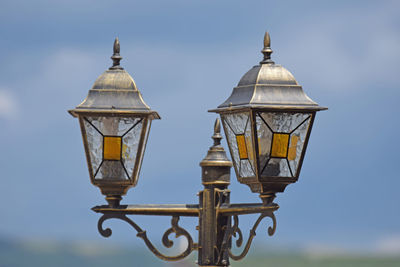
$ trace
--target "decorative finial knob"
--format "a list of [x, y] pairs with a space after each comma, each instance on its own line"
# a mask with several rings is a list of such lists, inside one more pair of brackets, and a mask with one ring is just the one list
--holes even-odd
[[264, 41], [264, 47], [262, 51], [261, 52], [263, 53], [264, 57], [260, 64], [274, 64], [274, 61], [271, 60], [271, 55], [273, 51], [270, 47], [271, 43], [270, 36], [268, 32], [265, 32]]
[[218, 146], [222, 143], [221, 142], [222, 137], [220, 133], [221, 131], [220, 121], [219, 118], [217, 118], [214, 125], [214, 136], [213, 134], [212, 138], [214, 141], [214, 146]]
[[114, 42], [113, 51], [113, 56], [112, 54], [111, 58], [113, 61], [113, 66], [109, 68], [111, 69], [123, 69], [120, 65], [120, 60], [123, 58], [120, 55], [120, 45], [118, 37], [117, 36]]

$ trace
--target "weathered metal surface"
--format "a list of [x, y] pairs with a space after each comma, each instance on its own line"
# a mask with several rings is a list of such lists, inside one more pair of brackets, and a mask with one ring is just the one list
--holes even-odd
[[270, 38], [267, 32], [264, 38], [264, 48], [262, 51], [265, 59], [248, 71], [241, 79], [236, 87], [234, 88], [230, 97], [215, 109], [210, 110], [210, 112], [224, 113], [238, 110], [259, 108], [277, 110], [302, 110], [317, 111], [327, 109], [322, 107], [308, 97], [290, 72], [282, 66], [274, 63], [270, 58], [272, 51], [270, 48]]
[[[114, 207], [118, 206], [122, 198], [121, 196], [126, 194], [127, 190], [137, 184], [142, 160], [152, 119], [161, 119], [156, 111], [151, 110], [149, 106], [145, 103], [133, 79], [120, 65], [121, 56], [120, 55], [120, 46], [118, 38], [114, 42], [112, 59], [114, 65], [98, 77], [85, 100], [74, 109], [68, 111], [71, 115], [79, 119], [86, 156], [89, 173], [92, 184], [99, 187], [102, 193], [106, 195], [106, 199], [110, 206]], [[127, 174], [128, 180], [114, 179], [116, 177], [109, 177], [109, 179], [95, 179], [95, 170], [93, 170], [91, 160], [91, 149], [89, 146], [87, 133], [84, 125], [84, 121], [93, 117], [130, 118], [137, 118], [141, 120], [142, 128], [138, 136], [133, 137], [138, 139], [137, 144], [137, 151], [135, 156], [134, 165], [132, 173]], [[95, 129], [104, 137], [104, 136], [96, 127]], [[100, 165], [104, 163], [104, 155]]]
[[199, 213], [199, 205], [193, 204], [192, 205], [188, 204], [145, 204], [141, 205], [121, 205], [115, 208], [110, 207], [107, 205], [93, 207], [92, 210], [98, 213], [104, 213], [113, 214], [117, 213], [126, 214], [149, 215], [181, 216], [193, 216], [197, 217]]
[[224, 149], [221, 145], [221, 141], [222, 137], [220, 133], [221, 128], [220, 125], [220, 120], [216, 119], [214, 127], [214, 134], [211, 138], [215, 141], [213, 145], [209, 150], [206, 156], [200, 163], [202, 170], [202, 180], [203, 184], [230, 184], [230, 171], [232, 163], [228, 158]]
[[[239, 172], [239, 163], [234, 161], [235, 171], [239, 182], [248, 185], [252, 192], [259, 193], [264, 205], [272, 203], [276, 193], [285, 191], [286, 186], [297, 181], [299, 177], [304, 157], [316, 112], [327, 108], [320, 106], [307, 96], [292, 74], [285, 68], [271, 60], [272, 49], [270, 48], [271, 40], [267, 31], [264, 37], [264, 47], [261, 52], [263, 53], [264, 57], [260, 64], [255, 66], [246, 73], [241, 79], [236, 87], [234, 88], [230, 97], [215, 109], [208, 111], [219, 113], [222, 119], [226, 116], [240, 113], [247, 114], [251, 128], [251, 137], [249, 141], [251, 150], [249, 153], [252, 157], [252, 166], [254, 175], [247, 175], [244, 178]], [[305, 113], [310, 114], [310, 123], [307, 130], [299, 161], [296, 166], [296, 170], [292, 173], [288, 159], [286, 159], [290, 173], [287, 177], [262, 174], [272, 156], [269, 154], [268, 162], [261, 166], [260, 159], [259, 131], [256, 120], [260, 113], [281, 113], [288, 117], [296, 113]], [[223, 121], [224, 131], [228, 138], [226, 121]], [[234, 155], [233, 149], [229, 146], [232, 158]], [[279, 164], [276, 164], [275, 168], [280, 168]]]
[[[253, 177], [239, 178], [240, 182], [249, 185], [253, 192], [261, 193], [262, 203], [248, 203], [230, 204], [230, 192], [228, 188], [230, 181], [230, 169], [232, 165], [220, 143], [222, 137], [220, 133], [220, 121], [217, 120], [214, 127], [213, 145], [209, 150], [206, 157], [201, 161], [203, 190], [199, 194], [199, 204], [168, 204], [120, 205], [121, 195], [125, 194], [127, 189], [137, 183], [137, 179], [133, 181], [96, 181], [92, 179], [93, 183], [101, 188], [103, 194], [106, 194], [110, 205], [96, 206], [91, 210], [103, 214], [98, 221], [98, 230], [102, 236], [109, 237], [112, 233], [110, 228], [103, 228], [103, 223], [110, 219], [118, 219], [126, 222], [137, 231], [137, 236], [143, 240], [152, 253], [162, 260], [174, 261], [186, 258], [193, 250], [198, 250], [198, 265], [212, 267], [229, 266], [229, 259], [238, 260], [246, 257], [256, 233], [256, 229], [264, 218], [269, 217], [272, 221], [272, 226], [268, 228], [268, 234], [273, 235], [276, 229], [276, 221], [274, 213], [280, 206], [272, 202], [276, 192], [282, 192], [287, 185], [296, 181], [298, 176], [291, 179], [278, 179], [272, 180], [267, 177]], [[248, 112], [252, 129], [252, 145], [254, 158], [258, 155], [258, 142], [256, 136], [255, 114], [260, 111], [309, 112], [313, 114], [310, 129], [316, 111], [325, 109], [310, 99], [298, 84], [293, 75], [280, 65], [276, 65], [271, 59], [270, 37], [267, 33], [264, 38], [263, 60], [243, 76], [237, 87], [235, 87], [230, 98], [213, 111], [222, 114], [243, 111]], [[84, 128], [82, 124], [82, 116], [114, 116], [141, 117], [150, 123], [152, 119], [158, 119], [159, 115], [145, 104], [132, 78], [120, 65], [120, 47], [118, 39], [114, 42], [113, 66], [97, 79], [87, 98], [75, 109], [70, 111], [71, 115], [80, 117], [82, 131], [88, 162], [90, 157]], [[173, 256], [163, 254], [154, 246], [143, 229], [131, 219], [127, 215], [171, 216], [171, 227], [162, 235], [162, 244], [167, 248], [171, 248], [174, 242], [168, 238], [171, 233], [186, 238], [187, 244], [183, 251]], [[239, 215], [260, 214], [250, 231], [248, 239], [244, 244], [242, 231], [239, 227]], [[198, 218], [198, 243], [194, 242], [190, 233], [178, 224], [181, 216]], [[243, 247], [239, 254], [234, 254], [231, 249], [233, 238], [237, 238], [235, 243], [238, 248]], [[142, 131], [139, 146], [145, 146], [145, 135]], [[255, 173], [259, 173], [258, 162]], [[304, 145], [307, 146], [309, 133]], [[304, 148], [300, 164], [304, 156]]]
[[121, 67], [119, 62], [122, 58], [120, 55], [120, 45], [117, 37], [114, 43], [114, 53], [112, 57], [113, 61], [113, 66], [111, 67], [97, 78], [91, 90], [89, 90], [88, 96], [76, 108], [69, 111], [75, 118], [79, 115], [91, 114], [89, 115], [97, 114], [100, 116], [106, 115], [123, 116], [139, 116], [137, 115], [147, 116], [151, 119], [160, 119], [160, 117], [156, 111], [151, 110], [149, 106], [144, 101], [140, 92], [137, 88], [133, 78]]

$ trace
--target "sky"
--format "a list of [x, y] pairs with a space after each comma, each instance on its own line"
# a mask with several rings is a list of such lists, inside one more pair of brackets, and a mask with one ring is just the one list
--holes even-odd
[[[400, 120], [398, 116], [400, 43], [400, 5], [398, 1], [182, 1], [102, 1], [54, 1], [0, 0], [0, 143], [0, 217], [0, 236], [18, 239], [63, 240], [90, 240], [98, 242], [126, 242], [133, 245], [142, 245], [130, 228], [121, 222], [109, 222], [115, 231], [108, 241], [97, 233], [98, 214], [91, 211], [91, 207], [106, 203], [100, 191], [90, 183], [78, 122], [67, 113], [84, 99], [96, 78], [110, 66], [114, 38], [118, 36], [121, 44], [122, 65], [133, 77], [147, 104], [161, 115], [162, 119], [153, 123], [148, 142], [138, 185], [124, 197], [123, 203], [196, 203], [201, 184], [199, 163], [212, 143], [211, 137], [216, 114], [206, 112], [224, 102], [242, 76], [261, 60], [264, 33], [267, 29], [271, 35], [272, 59], [289, 70], [312, 99], [330, 109], [317, 114], [299, 181], [277, 196], [276, 201], [281, 207], [276, 213], [278, 223], [276, 235], [270, 238], [266, 235], [266, 222], [255, 240], [272, 245], [297, 246], [311, 250], [368, 251], [400, 254], [400, 178], [398, 165]], [[258, 196], [239, 183], [231, 171], [231, 202], [259, 202]], [[159, 240], [159, 234], [169, 227], [169, 219], [137, 218]], [[194, 228], [195, 221], [187, 220], [188, 228]], [[252, 220], [245, 221], [243, 228]]]

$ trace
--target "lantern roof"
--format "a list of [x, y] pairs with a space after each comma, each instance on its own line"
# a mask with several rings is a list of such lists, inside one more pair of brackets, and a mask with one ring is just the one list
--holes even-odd
[[264, 57], [262, 61], [247, 72], [241, 79], [238, 84], [233, 90], [231, 96], [216, 109], [210, 110], [212, 112], [221, 112], [239, 109], [256, 108], [263, 108], [283, 110], [304, 110], [317, 111], [327, 109], [320, 106], [305, 94], [305, 93], [294, 77], [287, 69], [271, 60], [272, 49], [270, 47], [270, 37], [267, 31], [264, 37], [264, 47], [262, 51]]
[[69, 111], [73, 116], [77, 116], [80, 113], [121, 114], [130, 115], [147, 115], [154, 119], [160, 119], [160, 117], [156, 111], [151, 110], [149, 106], [144, 101], [140, 92], [137, 88], [133, 78], [120, 65], [120, 61], [122, 58], [120, 55], [120, 44], [117, 37], [114, 42], [112, 59], [113, 61], [113, 66], [111, 67], [98, 77], [83, 102], [74, 109]]

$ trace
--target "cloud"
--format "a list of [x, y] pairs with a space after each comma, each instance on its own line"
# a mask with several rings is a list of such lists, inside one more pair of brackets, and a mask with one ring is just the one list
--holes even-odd
[[15, 96], [11, 91], [6, 89], [0, 88], [0, 118], [6, 119], [9, 120], [14, 120], [18, 117], [19, 113], [19, 104], [16, 97]]
[[400, 34], [396, 10], [398, 10], [395, 3], [387, 3], [375, 8], [362, 7], [358, 6], [337, 12], [325, 13], [319, 18], [314, 17], [310, 20], [303, 20], [295, 31], [287, 28], [291, 40], [278, 49], [286, 51], [278, 53], [285, 61], [292, 65], [295, 76], [314, 82], [319, 87], [335, 91], [354, 90], [363, 90], [372, 84], [379, 84], [396, 86], [398, 81], [398, 63], [400, 59]]

